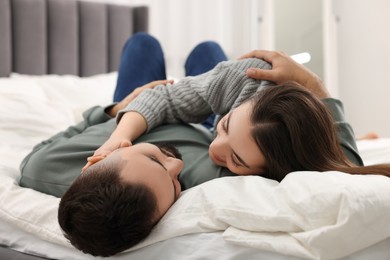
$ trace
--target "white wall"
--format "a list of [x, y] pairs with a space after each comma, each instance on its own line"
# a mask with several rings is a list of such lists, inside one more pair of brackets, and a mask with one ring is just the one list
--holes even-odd
[[305, 65], [315, 72], [324, 79], [326, 84], [332, 95], [341, 99], [344, 104], [346, 116], [358, 135], [372, 131], [378, 132], [382, 137], [390, 137], [390, 122], [387, 115], [390, 110], [390, 83], [386, 76], [390, 73], [390, 21], [389, 11], [390, 7], [390, 1], [385, 0], [274, 0], [275, 22], [275, 48], [285, 51], [290, 54], [302, 51], [314, 52], [313, 61]]
[[311, 53], [311, 61], [304, 65], [316, 73], [319, 77], [323, 78], [324, 70], [323, 55], [323, 51], [322, 0], [274, 0], [274, 23], [275, 49], [282, 50], [290, 55], [305, 52]]
[[188, 54], [194, 46], [202, 41], [211, 40], [217, 41], [224, 49], [229, 58], [236, 58], [250, 50], [262, 48], [269, 49], [273, 48], [272, 23], [272, 0], [155, 0], [84, 0], [87, 1], [95, 1], [136, 5], [148, 5], [150, 9], [150, 33], [159, 39], [165, 52], [168, 74], [178, 78], [184, 75], [183, 65]]
[[330, 55], [337, 55], [336, 65], [339, 71], [335, 74], [338, 84], [338, 88], [340, 99], [344, 101], [346, 116], [358, 135], [359, 134], [374, 131], [378, 132], [381, 136], [390, 137], [390, 122], [388, 114], [390, 110], [390, 83], [388, 76], [390, 73], [390, 29], [389, 31], [390, 19], [389, 13], [390, 7], [390, 1], [386, 0], [335, 0], [331, 1], [332, 9], [331, 19], [335, 19], [337, 25], [332, 35], [336, 40], [335, 48], [331, 50]]
[[[235, 58], [255, 48], [268, 48], [272, 43], [272, 38], [262, 38], [262, 31], [266, 31], [269, 27], [264, 25], [269, 20], [265, 14], [260, 9], [264, 8], [266, 0], [247, 0], [243, 1], [231, 0], [163, 0], [149, 0], [150, 12], [150, 33], [159, 39], [165, 52], [168, 70], [168, 74], [178, 77], [184, 76], [183, 65], [188, 54], [194, 46], [202, 41], [209, 40], [213, 40], [218, 42], [222, 46], [229, 58]], [[262, 17], [261, 21], [257, 18]]]

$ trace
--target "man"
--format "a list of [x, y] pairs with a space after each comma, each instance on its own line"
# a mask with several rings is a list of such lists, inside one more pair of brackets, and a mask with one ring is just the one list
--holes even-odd
[[[121, 148], [105, 159], [105, 163], [93, 165], [80, 174], [87, 160], [110, 136], [116, 126], [115, 118], [117, 111], [124, 107], [143, 90], [158, 85], [170, 83], [165, 78], [165, 67], [161, 48], [156, 39], [144, 33], [138, 33], [128, 40], [123, 51], [114, 101], [120, 102], [108, 107], [94, 107], [83, 113], [84, 120], [34, 147], [33, 151], [24, 159], [21, 165], [22, 175], [20, 185], [62, 198], [59, 210], [59, 223], [74, 246], [87, 253], [104, 256], [112, 255], [132, 246], [147, 236], [153, 227], [178, 197], [181, 191], [206, 181], [223, 175], [221, 168], [213, 164], [208, 155], [208, 146], [212, 139], [211, 133], [205, 127], [181, 124], [159, 127], [137, 139], [131, 147], [126, 143], [121, 144]], [[186, 75], [195, 75], [209, 70], [226, 57], [218, 45], [211, 42], [204, 42], [192, 51], [186, 62]], [[120, 168], [130, 166], [134, 175], [122, 174]], [[160, 145], [167, 142], [171, 145]], [[178, 180], [179, 172], [181, 185]], [[136, 88], [145, 84], [142, 88]]]
[[[23, 161], [21, 185], [58, 196], [63, 196], [59, 207], [59, 222], [66, 235], [74, 246], [87, 253], [103, 256], [113, 255], [134, 245], [146, 237], [155, 225], [179, 196], [180, 191], [209, 180], [230, 174], [223, 167], [219, 167], [210, 160], [208, 151], [212, 138], [211, 133], [192, 125], [165, 125], [156, 128], [136, 139], [134, 144], [124, 140], [110, 153], [97, 156], [90, 156], [110, 138], [117, 124], [113, 118], [118, 110], [132, 99], [125, 99], [121, 102], [109, 108], [94, 107], [84, 113], [84, 121], [76, 126], [72, 127], [35, 147], [33, 152]], [[263, 58], [273, 64], [273, 69], [261, 77], [279, 82], [294, 80], [314, 89], [321, 83], [316, 76], [294, 62], [286, 55], [272, 52], [271, 58]], [[349, 131], [344, 137], [350, 143], [355, 144]], [[89, 162], [81, 175], [79, 174], [87, 156]], [[171, 144], [162, 146], [161, 142]], [[180, 151], [180, 155], [174, 146]], [[353, 153], [355, 147], [351, 147]], [[180, 184], [178, 177], [180, 173]]]

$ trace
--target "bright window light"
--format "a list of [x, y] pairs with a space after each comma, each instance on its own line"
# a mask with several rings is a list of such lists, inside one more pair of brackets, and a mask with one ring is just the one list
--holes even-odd
[[291, 58], [295, 60], [297, 62], [301, 64], [304, 64], [310, 62], [311, 58], [311, 57], [310, 53], [306, 52], [302, 52], [304, 53], [300, 53], [293, 55], [291, 55]]

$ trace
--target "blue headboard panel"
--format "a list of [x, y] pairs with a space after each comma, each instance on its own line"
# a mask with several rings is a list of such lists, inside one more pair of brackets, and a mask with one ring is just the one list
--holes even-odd
[[86, 76], [114, 71], [118, 68], [121, 50], [126, 39], [135, 32], [148, 30], [148, 8], [144, 6], [138, 7], [79, 1], [75, 0], [0, 0], [0, 77], [6, 77], [12, 72], [35, 75], [52, 74], [68, 74]]

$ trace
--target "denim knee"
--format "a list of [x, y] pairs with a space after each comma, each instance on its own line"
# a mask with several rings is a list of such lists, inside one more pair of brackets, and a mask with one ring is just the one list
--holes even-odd
[[227, 58], [224, 52], [219, 44], [213, 41], [206, 41], [197, 45], [191, 52], [187, 58], [185, 64], [185, 68], [186, 76], [195, 76], [206, 72], [210, 70], [216, 66], [219, 62], [227, 60]]
[[145, 32], [138, 32], [129, 37], [124, 47], [125, 48], [130, 45], [134, 46], [134, 45], [141, 48], [146, 48], [151, 49], [156, 48], [154, 47], [160, 48], [160, 44], [158, 40], [156, 38]]
[[202, 51], [211, 53], [215, 53], [215, 51], [221, 51], [223, 52], [221, 47], [217, 42], [213, 41], [204, 41], [206, 42], [202, 42], [197, 45], [196, 46], [193, 50], [193, 52]]

